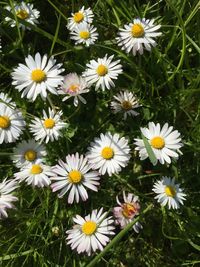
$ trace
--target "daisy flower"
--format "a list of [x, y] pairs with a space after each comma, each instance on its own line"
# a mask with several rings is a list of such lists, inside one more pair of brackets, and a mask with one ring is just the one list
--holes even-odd
[[30, 140], [28, 141], [23, 141], [16, 146], [13, 151], [13, 154], [12, 159], [14, 164], [19, 168], [20, 168], [25, 165], [30, 163], [34, 163], [37, 159], [43, 160], [43, 157], [45, 157], [47, 153], [46, 152], [45, 148], [43, 145], [36, 142], [34, 141], [36, 140]]
[[58, 140], [59, 136], [61, 136], [61, 130], [67, 127], [67, 123], [63, 122], [61, 119], [61, 117], [63, 113], [62, 111], [57, 112], [57, 113], [49, 108], [48, 110], [49, 112], [49, 116], [43, 109], [43, 117], [42, 119], [35, 117], [35, 119], [31, 121], [31, 124], [29, 125], [31, 133], [33, 133], [34, 137], [36, 141], [40, 140], [42, 143], [45, 139], [46, 144], [47, 143], [50, 141]]
[[111, 102], [111, 108], [112, 108], [114, 113], [116, 113], [120, 112], [124, 113], [124, 120], [126, 120], [128, 114], [129, 115], [134, 117], [140, 114], [133, 109], [140, 107], [138, 100], [134, 94], [133, 93], [126, 90], [127, 91], [121, 91], [116, 95], [114, 97], [115, 100]]
[[122, 66], [123, 65], [119, 64], [120, 60], [114, 61], [112, 61], [114, 55], [113, 55], [109, 57], [108, 58], [106, 54], [104, 58], [99, 58], [96, 60], [98, 61], [92, 60], [87, 64], [87, 68], [83, 74], [83, 75], [86, 79], [86, 81], [90, 84], [88, 85], [96, 84], [96, 89], [100, 88], [100, 86], [103, 91], [106, 89], [110, 89], [110, 88], [115, 86], [114, 82], [112, 81], [117, 79], [119, 74], [122, 73]]
[[51, 182], [49, 177], [53, 175], [52, 174], [51, 167], [46, 165], [42, 163], [40, 159], [39, 159], [32, 163], [27, 164], [29, 165], [24, 165], [20, 170], [20, 171], [14, 174], [15, 178], [20, 182], [25, 181], [28, 185], [32, 185], [34, 187], [40, 187], [49, 186]]
[[74, 156], [74, 154], [66, 156], [66, 163], [61, 160], [58, 161], [60, 165], [53, 166], [52, 170], [54, 174], [51, 180], [56, 181], [51, 186], [53, 192], [60, 190], [62, 191], [58, 195], [59, 198], [62, 198], [69, 190], [68, 203], [72, 204], [75, 200], [78, 204], [80, 198], [85, 202], [88, 198], [88, 194], [85, 188], [88, 188], [96, 192], [98, 191], [97, 187], [99, 184], [100, 177], [98, 172], [94, 171], [90, 171], [90, 166], [87, 161], [87, 158], [84, 158], [84, 156], [77, 153]]
[[[113, 208], [113, 212], [115, 219], [115, 223], [118, 225], [120, 225], [121, 229], [125, 228], [127, 224], [134, 220], [135, 216], [139, 215], [140, 207], [139, 200], [138, 196], [133, 195], [135, 194], [129, 193], [128, 193], [127, 197], [124, 191], [123, 190], [123, 202], [121, 203], [118, 198], [118, 195], [116, 198], [117, 203], [119, 206]], [[138, 222], [136, 222], [133, 226], [134, 231], [137, 233], [138, 233], [140, 228], [142, 228], [141, 224]]]
[[3, 103], [5, 106], [13, 107], [13, 109], [16, 105], [13, 101], [12, 103], [12, 99], [7, 95], [9, 94], [4, 94], [3, 92], [1, 93], [0, 94], [0, 107]]
[[[180, 152], [179, 147], [180, 149], [183, 145], [181, 142], [180, 134], [177, 130], [173, 131], [173, 127], [171, 126], [169, 127], [168, 123], [165, 123], [161, 130], [161, 128], [160, 123], [154, 124], [154, 122], [149, 122], [148, 127], [149, 128], [141, 128], [141, 131], [143, 135], [147, 138], [155, 155], [155, 156], [160, 163], [163, 164], [166, 162], [170, 164], [171, 162], [171, 158], [178, 159]], [[139, 151], [139, 155], [141, 160], [148, 158], [148, 154], [143, 141], [142, 139], [135, 139], [135, 145], [138, 146], [134, 149]]]
[[94, 15], [91, 9], [89, 8], [87, 9], [83, 6], [78, 12], [70, 14], [73, 16], [69, 18], [68, 17], [68, 21], [67, 28], [70, 30], [74, 30], [75, 27], [80, 25], [84, 23], [91, 24], [93, 20]]
[[89, 148], [88, 150], [87, 157], [90, 164], [93, 169], [98, 169], [99, 172], [103, 175], [107, 172], [110, 177], [113, 173], [119, 173], [121, 170], [121, 168], [126, 166], [130, 158], [130, 148], [128, 144], [128, 140], [124, 137], [120, 138], [119, 134], [116, 134], [112, 135], [109, 131], [108, 133], [100, 135], [100, 138], [95, 138], [94, 142], [91, 143]]
[[124, 50], [128, 53], [132, 51], [133, 55], [135, 56], [138, 51], [140, 53], [138, 54], [143, 54], [143, 49], [150, 51], [152, 46], [155, 47], [157, 43], [155, 42], [154, 38], [159, 36], [163, 33], [156, 31], [162, 26], [160, 25], [155, 25], [154, 23], [154, 19], [149, 20], [144, 18], [142, 19], [138, 18], [133, 20], [133, 22], [128, 24], [129, 25], [125, 25], [123, 29], [120, 29], [119, 33], [119, 37], [116, 38], [118, 45], [122, 47], [122, 50]]
[[0, 184], [0, 219], [9, 217], [8, 216], [7, 211], [7, 209], [15, 208], [13, 204], [11, 203], [18, 200], [18, 198], [12, 195], [12, 193], [18, 186], [17, 182], [14, 180], [8, 180], [4, 179]]
[[74, 97], [74, 106], [78, 107], [79, 99], [82, 103], [86, 104], [86, 100], [81, 96], [81, 94], [89, 92], [88, 85], [84, 77], [79, 76], [75, 73], [70, 73], [64, 77], [64, 80], [60, 90], [57, 92], [62, 95], [67, 95], [63, 98], [63, 102], [71, 97]]
[[185, 200], [185, 198], [186, 194], [182, 192], [184, 191], [179, 187], [179, 184], [175, 184], [175, 178], [172, 178], [163, 176], [161, 181], [155, 182], [152, 190], [158, 195], [155, 197], [161, 205], [162, 206], [168, 205], [168, 208], [171, 209], [176, 209], [180, 208], [180, 204], [184, 205], [183, 204], [183, 200]]
[[79, 254], [85, 252], [89, 256], [97, 250], [102, 250], [107, 244], [110, 240], [108, 236], [116, 234], [112, 231], [116, 228], [112, 225], [114, 221], [111, 216], [106, 219], [107, 212], [103, 212], [103, 207], [98, 211], [97, 209], [92, 211], [92, 213], [88, 215], [84, 218], [77, 214], [73, 219], [75, 224], [71, 230], [66, 231], [67, 237], [66, 239], [68, 244], [70, 245], [72, 250], [76, 250]]
[[[24, 2], [19, 3], [21, 4], [16, 4], [14, 7], [14, 11], [17, 17], [18, 18], [19, 18], [34, 25], [39, 23], [37, 19], [38, 19], [40, 15], [40, 13], [37, 9], [33, 8], [33, 4], [27, 3], [27, 4]], [[9, 17], [7, 17], [6, 16], [5, 21], [9, 22], [9, 23], [11, 27], [15, 27], [16, 25], [16, 21], [13, 19]], [[19, 22], [19, 26], [23, 28], [21, 29], [26, 29], [24, 28], [30, 29], [30, 28], [26, 26]], [[6, 7], [6, 8], [9, 12], [13, 12], [12, 8], [9, 6]]]
[[70, 32], [71, 37], [69, 37], [73, 40], [75, 40], [75, 43], [76, 45], [81, 44], [85, 44], [87, 47], [93, 44], [94, 44], [98, 37], [97, 29], [93, 26], [85, 23], [82, 23], [74, 28], [73, 31]]
[[47, 96], [47, 90], [53, 94], [57, 94], [57, 87], [62, 84], [63, 77], [59, 74], [65, 69], [59, 69], [63, 64], [56, 64], [56, 60], [53, 57], [47, 58], [47, 54], [42, 57], [42, 59], [40, 53], [37, 53], [34, 58], [30, 55], [25, 59], [26, 65], [22, 64], [15, 68], [11, 75], [12, 75], [13, 81], [12, 83], [18, 91], [22, 93], [21, 97], [26, 97], [34, 102], [38, 95], [41, 95], [42, 99], [45, 100]]
[[25, 126], [25, 122], [23, 118], [22, 113], [20, 112], [16, 109], [12, 109], [4, 104], [0, 104], [0, 144], [4, 143], [3, 142], [7, 143], [11, 143], [16, 141], [20, 136]]

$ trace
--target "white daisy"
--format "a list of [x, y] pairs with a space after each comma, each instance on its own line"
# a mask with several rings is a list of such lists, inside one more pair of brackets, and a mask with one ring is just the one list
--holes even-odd
[[20, 182], [25, 181], [28, 185], [32, 185], [34, 187], [40, 187], [49, 186], [51, 182], [49, 177], [53, 175], [52, 170], [51, 172], [51, 167], [46, 165], [42, 163], [40, 159], [39, 159], [34, 162], [35, 163], [30, 163], [26, 165], [23, 166], [20, 170], [20, 171], [14, 174], [15, 178]]
[[14, 180], [8, 180], [4, 179], [0, 184], [0, 219], [9, 217], [8, 216], [7, 211], [7, 209], [15, 208], [13, 204], [11, 203], [17, 201], [18, 199], [17, 197], [13, 196], [12, 192], [18, 187], [18, 183]]
[[67, 123], [63, 122], [61, 119], [61, 117], [63, 113], [62, 111], [57, 112], [57, 113], [49, 108], [49, 116], [43, 109], [43, 117], [42, 119], [35, 117], [35, 119], [31, 121], [31, 122], [30, 126], [29, 124], [30, 130], [33, 134], [36, 141], [40, 140], [42, 143], [45, 139], [46, 144], [47, 143], [50, 141], [58, 140], [59, 136], [61, 136], [61, 130], [67, 127]]
[[127, 91], [121, 91], [116, 95], [114, 97], [115, 101], [112, 101], [111, 104], [111, 108], [112, 108], [114, 113], [123, 112], [124, 114], [124, 120], [126, 120], [128, 114], [129, 115], [134, 117], [140, 114], [133, 109], [140, 107], [138, 100], [134, 94], [133, 93], [126, 90]]
[[0, 104], [0, 144], [4, 143], [3, 142], [7, 143], [11, 143], [16, 141], [20, 136], [25, 126], [25, 122], [23, 118], [22, 114], [19, 110], [15, 109], [12, 109], [4, 104]]
[[16, 146], [13, 151], [13, 157], [12, 155], [13, 163], [19, 168], [20, 168], [25, 165], [30, 163], [34, 163], [37, 159], [44, 160], [44, 158], [46, 155], [47, 154], [44, 146], [43, 145], [36, 142], [34, 141], [36, 140], [31, 140], [27, 141], [23, 141]]
[[119, 32], [119, 37], [116, 38], [118, 45], [122, 47], [122, 50], [124, 50], [128, 53], [132, 51], [133, 55], [135, 56], [138, 51], [140, 53], [138, 54], [143, 54], [143, 48], [149, 51], [151, 51], [151, 46], [155, 47], [157, 43], [155, 42], [154, 38], [159, 36], [163, 33], [159, 32], [155, 32], [162, 26], [160, 25], [155, 25], [154, 23], [154, 19], [149, 20], [144, 18], [142, 19], [138, 18], [133, 20], [133, 22], [128, 24], [129, 25], [125, 25], [123, 29], [121, 28]]
[[77, 26], [83, 23], [91, 24], [93, 20], [94, 15], [91, 9], [90, 8], [86, 9], [85, 9], [84, 5], [78, 12], [70, 14], [73, 16], [69, 18], [68, 17], [68, 21], [67, 28], [70, 30], [72, 30]]
[[97, 29], [93, 26], [86, 23], [82, 23], [74, 28], [70, 33], [71, 37], [69, 37], [73, 40], [75, 40], [75, 43], [76, 45], [81, 44], [85, 44], [87, 47], [93, 44], [94, 44], [98, 37]]
[[47, 58], [47, 54], [42, 57], [42, 59], [40, 53], [37, 53], [34, 58], [30, 55], [25, 59], [26, 65], [22, 64], [15, 68], [11, 75], [12, 75], [13, 81], [12, 83], [18, 91], [22, 93], [21, 97], [25, 97], [25, 96], [35, 102], [36, 97], [40, 94], [43, 100], [45, 100], [47, 96], [47, 91], [49, 91], [53, 94], [57, 94], [57, 87], [62, 84], [63, 77], [59, 74], [65, 69], [59, 69], [63, 64], [56, 64], [54, 57]]
[[[24, 2], [19, 3], [21, 4], [16, 4], [14, 7], [14, 11], [17, 17], [18, 18], [19, 18], [34, 25], [34, 24], [38, 24], [38, 19], [40, 15], [40, 13], [37, 9], [33, 8], [33, 4], [27, 3], [27, 4]], [[11, 27], [15, 27], [16, 25], [16, 21], [13, 19], [9, 17], [6, 17], [5, 20], [9, 22]], [[19, 22], [19, 26], [25, 29], [25, 28], [30, 29], [30, 28], [26, 26]], [[13, 12], [11, 7], [9, 6], [7, 6], [6, 9], [10, 12], [12, 13]]]
[[77, 214], [73, 219], [75, 224], [71, 230], [66, 231], [67, 237], [66, 239], [68, 244], [70, 245], [72, 250], [76, 250], [79, 254], [85, 252], [89, 256], [97, 250], [102, 250], [107, 244], [110, 240], [108, 235], [112, 235], [116, 234], [112, 231], [116, 228], [112, 225], [114, 221], [111, 216], [106, 219], [107, 212], [103, 212], [103, 207], [99, 210], [93, 210], [91, 214], [88, 215], [83, 218]]
[[[125, 228], [127, 224], [128, 224], [135, 219], [135, 216], [139, 215], [140, 207], [139, 200], [138, 196], [133, 195], [135, 194], [130, 193], [129, 192], [127, 196], [123, 190], [123, 202], [121, 203], [118, 198], [118, 195], [116, 198], [117, 202], [119, 206], [113, 208], [113, 212], [115, 219], [115, 223], [119, 225], [120, 225], [121, 229]], [[139, 222], [136, 222], [133, 226], [134, 231], [135, 231], [137, 234], [142, 227], [142, 226]]]
[[59, 164], [52, 168], [54, 175], [50, 180], [57, 181], [51, 185], [51, 187], [53, 192], [60, 190], [62, 191], [58, 195], [59, 198], [62, 198], [69, 190], [68, 203], [72, 204], [75, 200], [78, 204], [80, 198], [85, 202], [88, 198], [88, 194], [85, 188], [88, 188], [94, 191], [98, 191], [97, 187], [99, 184], [100, 177], [98, 172], [90, 170], [90, 166], [87, 161], [87, 158], [83, 158], [85, 157], [76, 153], [74, 156], [74, 154], [66, 156], [66, 163], [59, 159]]
[[[173, 127], [171, 125], [170, 128], [166, 122], [162, 128], [158, 122], [155, 126], [154, 122], [149, 122], [148, 127], [149, 128], [141, 128], [141, 131], [143, 135], [147, 138], [155, 155], [155, 156], [160, 163], [163, 164], [166, 162], [170, 164], [171, 162], [171, 158], [178, 159], [180, 152], [179, 147], [180, 149], [183, 145], [181, 142], [180, 134], [177, 130], [173, 131]], [[141, 160], [148, 158], [148, 154], [143, 141], [142, 139], [135, 139], [135, 144], [137, 147], [136, 146], [135, 150], [139, 150], [139, 155]]]
[[120, 138], [119, 134], [116, 134], [112, 135], [109, 131], [108, 133], [100, 135], [100, 138], [95, 138], [94, 142], [91, 143], [87, 155], [88, 160], [91, 165], [93, 169], [98, 169], [99, 172], [103, 175], [107, 172], [110, 177], [113, 173], [119, 173], [121, 170], [121, 168], [126, 166], [127, 165], [130, 158], [130, 148], [128, 144], [128, 140], [124, 137]]
[[119, 64], [120, 60], [114, 61], [112, 62], [114, 55], [111, 56], [107, 58], [106, 54], [104, 58], [98, 58], [97, 61], [93, 60], [92, 60], [87, 64], [87, 68], [83, 74], [83, 77], [85, 77], [87, 82], [90, 84], [88, 85], [96, 84], [96, 88], [97, 90], [100, 86], [104, 92], [105, 88], [110, 89], [110, 88], [115, 86], [113, 79], [115, 80], [117, 79], [119, 74], [122, 73], [122, 66], [123, 65]]
[[64, 77], [64, 80], [60, 90], [58, 90], [58, 93], [62, 95], [67, 95], [63, 98], [63, 102], [71, 97], [74, 97], [74, 106], [76, 106], [77, 108], [79, 100], [83, 103], [86, 104], [86, 100], [81, 96], [81, 94], [89, 92], [89, 87], [84, 77], [79, 76], [75, 73], [70, 73]]
[[11, 107], [15, 108], [16, 105], [8, 95], [9, 94], [4, 94], [3, 92], [1, 93], [0, 94], [0, 105], [5, 104], [3, 105]]
[[163, 176], [161, 180], [155, 183], [152, 190], [158, 195], [155, 197], [162, 206], [168, 205], [168, 208], [171, 209], [176, 209], [180, 208], [180, 204], [184, 205], [183, 204], [183, 200], [185, 200], [185, 198], [186, 194], [182, 192], [184, 191], [179, 187], [179, 184], [175, 184], [175, 178], [172, 178]]

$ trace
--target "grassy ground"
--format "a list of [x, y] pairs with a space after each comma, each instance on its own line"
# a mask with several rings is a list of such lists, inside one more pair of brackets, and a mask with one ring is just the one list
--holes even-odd
[[[138, 234], [131, 230], [107, 252], [95, 266], [143, 266], [156, 267], [200, 266], [200, 220], [199, 175], [200, 129], [199, 118], [200, 112], [199, 99], [199, 56], [200, 48], [198, 44], [200, 39], [198, 10], [199, 4], [197, 0], [124, 1], [105, 0], [91, 1], [43, 1], [31, 1], [41, 14], [38, 27], [34, 26], [31, 31], [22, 32], [5, 24], [3, 9], [7, 1], [0, 1], [1, 20], [0, 31], [2, 38], [2, 52], [0, 60], [0, 91], [8, 93], [22, 110], [27, 122], [32, 118], [32, 113], [36, 116], [41, 114], [42, 110], [50, 105], [50, 101], [44, 102], [39, 98], [33, 103], [28, 103], [11, 85], [11, 71], [20, 62], [24, 62], [24, 57], [29, 54], [33, 55], [38, 51], [42, 54], [55, 55], [58, 62], [62, 62], [67, 73], [72, 72], [82, 73], [89, 59], [114, 54], [122, 63], [124, 72], [119, 78], [114, 89], [95, 92], [93, 88], [90, 93], [86, 95], [87, 103], [76, 108], [72, 105], [72, 101], [61, 102], [61, 98], [49, 96], [53, 105], [63, 110], [65, 119], [69, 122], [69, 128], [58, 142], [47, 144], [49, 165], [56, 164], [58, 158], [63, 158], [70, 153], [85, 153], [90, 142], [101, 133], [108, 131], [119, 133], [129, 139], [132, 152], [132, 157], [127, 167], [118, 175], [103, 176], [99, 193], [90, 193], [90, 199], [85, 203], [67, 205], [66, 198], [60, 199], [47, 188], [35, 190], [24, 184], [17, 191], [18, 200], [17, 209], [9, 212], [9, 218], [0, 222], [0, 267], [16, 266], [71, 266], [75, 267], [87, 266], [94, 257], [78, 256], [65, 243], [65, 231], [72, 227], [72, 216], [76, 214], [87, 215], [92, 209], [103, 206], [106, 211], [115, 206], [115, 196], [124, 190], [138, 194], [143, 210], [152, 202], [154, 207], [140, 219], [144, 229]], [[183, 154], [177, 162], [168, 166], [152, 166], [149, 160], [141, 161], [134, 151], [133, 139], [140, 135], [140, 126], [146, 126], [151, 121], [163, 123], [167, 122], [180, 132], [184, 143]], [[156, 18], [156, 23], [161, 24], [162, 35], [158, 40], [158, 46], [150, 53], [146, 52], [141, 56], [127, 55], [117, 47], [115, 40], [119, 27], [137, 17]], [[67, 17], [83, 5], [91, 8], [95, 14], [94, 25], [98, 28], [99, 38], [95, 45], [88, 48], [81, 46], [75, 47], [73, 42], [69, 40], [69, 32], [66, 28]], [[175, 176], [187, 193], [187, 200], [182, 208], [177, 211], [163, 209], [153, 200], [152, 183], [162, 175]], [[110, 110], [110, 103], [114, 94], [123, 88], [134, 91], [141, 100], [140, 116], [122, 121], [120, 115], [114, 115]], [[2, 144], [0, 150], [0, 178], [11, 177], [17, 171], [10, 158], [14, 144]], [[20, 139], [30, 139], [30, 134], [27, 130]], [[54, 226], [60, 227], [58, 235], [51, 233]]]

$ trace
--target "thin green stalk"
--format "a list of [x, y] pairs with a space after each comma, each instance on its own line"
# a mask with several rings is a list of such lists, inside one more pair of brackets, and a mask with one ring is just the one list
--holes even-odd
[[154, 204], [150, 204], [137, 218], [130, 223], [114, 237], [110, 243], [105, 247], [103, 251], [98, 254], [86, 267], [91, 267], [96, 266], [96, 265], [101, 258], [115, 245], [119, 242], [128, 231], [132, 228], [134, 224], [140, 220], [148, 211], [152, 209], [153, 205]]
[[189, 23], [199, 10], [200, 8], [200, 1], [198, 1], [198, 2], [188, 17], [185, 22], [184, 25], [186, 27], [188, 23]]
[[186, 51], [186, 32], [183, 20], [181, 16], [175, 7], [172, 3], [171, 1], [167, 0], [165, 0], [166, 2], [172, 10], [173, 10], [177, 17], [179, 21], [180, 27], [181, 25], [182, 37], [182, 48], [181, 55], [178, 65], [171, 76], [168, 78], [167, 82], [168, 82], [174, 78], [174, 77], [181, 67], [183, 63]]
[[61, 17], [61, 15], [59, 15], [57, 23], [57, 25], [54, 37], [51, 47], [50, 52], [50, 57], [52, 55], [55, 44], [57, 39], [60, 27]]
[[68, 18], [58, 9], [56, 5], [55, 5], [49, 0], [48, 1], [53, 8], [67, 21], [68, 21]]
[[22, 50], [23, 50], [22, 36], [21, 33], [18, 20], [15, 10], [15, 8], [12, 0], [9, 0], [13, 15], [14, 15], [14, 18], [16, 22], [17, 30], [19, 38], [19, 40]]

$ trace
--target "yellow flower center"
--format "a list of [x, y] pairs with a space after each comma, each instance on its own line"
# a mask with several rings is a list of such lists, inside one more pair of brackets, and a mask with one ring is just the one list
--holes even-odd
[[82, 226], [82, 232], [86, 235], [91, 235], [95, 232], [97, 228], [97, 224], [95, 222], [91, 221], [89, 221], [85, 222]]
[[112, 148], [108, 147], [104, 147], [101, 152], [101, 156], [105, 159], [108, 159], [106, 160], [113, 158], [114, 154], [114, 152]]
[[10, 125], [11, 124], [10, 119], [6, 116], [0, 116], [0, 128], [5, 129], [7, 129]]
[[132, 36], [136, 38], [142, 37], [144, 34], [144, 29], [142, 25], [140, 24], [134, 24], [131, 29]]
[[165, 146], [165, 142], [163, 138], [158, 136], [157, 136], [153, 138], [152, 138], [150, 142], [151, 146], [156, 149], [161, 149]]
[[132, 104], [128, 101], [123, 101], [121, 105], [124, 110], [128, 110], [132, 109]]
[[74, 14], [73, 18], [76, 23], [80, 23], [84, 18], [84, 15], [80, 12], [78, 12]]
[[170, 197], [174, 197], [176, 194], [176, 193], [175, 189], [171, 186], [167, 186], [166, 185], [165, 190], [166, 195]]
[[45, 128], [50, 129], [52, 129], [55, 125], [55, 121], [53, 119], [49, 118], [47, 119], [45, 119], [44, 124]]
[[28, 161], [34, 161], [35, 160], [37, 156], [37, 152], [36, 152], [33, 150], [27, 150], [24, 155], [24, 158]]
[[75, 184], [80, 182], [82, 180], [82, 176], [81, 172], [80, 172], [76, 170], [73, 170], [69, 172], [68, 177], [71, 183], [75, 183]]
[[19, 17], [19, 18], [24, 20], [24, 19], [28, 18], [29, 14], [26, 10], [22, 9], [16, 12], [16, 16]]
[[80, 37], [80, 38], [84, 39], [88, 39], [90, 37], [90, 33], [87, 31], [80, 31], [79, 35]]
[[123, 205], [123, 209], [122, 213], [124, 217], [129, 218], [131, 218], [133, 214], [134, 214], [136, 210], [133, 204], [129, 203], [124, 203]]
[[34, 82], [39, 83], [40, 83], [46, 79], [46, 73], [40, 69], [37, 69], [33, 70], [31, 74], [31, 78]]
[[37, 164], [33, 165], [32, 164], [31, 173], [32, 174], [40, 174], [43, 170], [41, 166]]
[[76, 93], [79, 89], [79, 86], [75, 84], [72, 84], [69, 88], [68, 90], [71, 92], [72, 92]]
[[98, 75], [101, 76], [105, 76], [108, 72], [108, 71], [107, 67], [101, 64], [100, 64], [96, 70]]

